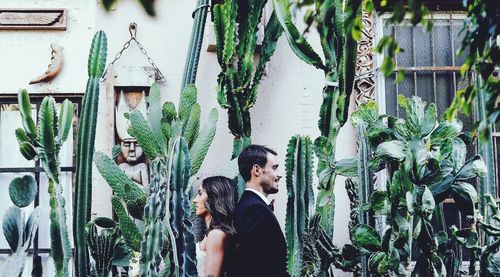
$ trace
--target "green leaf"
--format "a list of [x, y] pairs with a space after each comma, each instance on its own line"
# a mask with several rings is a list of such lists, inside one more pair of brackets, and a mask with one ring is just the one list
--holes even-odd
[[456, 180], [465, 180], [476, 177], [482, 177], [486, 176], [488, 170], [484, 161], [481, 156], [477, 155], [474, 156], [474, 157], [467, 161], [457, 174]]
[[11, 201], [17, 206], [21, 208], [26, 207], [31, 204], [35, 197], [37, 193], [37, 187], [35, 179], [30, 175], [25, 175], [22, 177], [17, 177], [13, 179], [10, 183], [9, 188], [9, 193]]
[[61, 144], [65, 142], [69, 134], [70, 129], [72, 124], [72, 121], [74, 113], [74, 107], [72, 102], [67, 99], [65, 99], [61, 106], [58, 118], [59, 138], [59, 140]]
[[12, 206], [7, 209], [4, 215], [3, 220], [3, 231], [6, 239], [10, 247], [13, 252], [17, 252], [19, 246], [20, 247], [22, 242], [21, 239], [23, 235], [23, 228], [24, 220], [22, 212], [20, 208], [15, 206]]
[[372, 254], [371, 254], [368, 260], [368, 268], [373, 272], [378, 272], [379, 265], [385, 260], [386, 262], [387, 260], [387, 254], [383, 252], [376, 252]]
[[478, 195], [474, 187], [467, 183], [461, 182], [457, 182], [451, 186], [451, 193], [459, 210], [460, 210], [463, 215], [474, 215], [474, 212], [476, 205], [479, 201]]
[[23, 122], [23, 126], [26, 131], [28, 135], [31, 139], [35, 139], [37, 135], [37, 131], [36, 126], [31, 114], [32, 109], [28, 93], [26, 89], [20, 89], [18, 92], [18, 97], [19, 109]]
[[415, 208], [419, 210], [421, 214], [427, 217], [428, 216], [432, 215], [433, 212], [435, 207], [435, 201], [432, 193], [428, 188], [428, 187], [424, 185], [420, 185], [415, 188], [414, 195], [414, 199], [413, 201]]
[[301, 60], [318, 68], [326, 71], [327, 69], [319, 56], [313, 49], [311, 46], [300, 33], [296, 26], [294, 24], [292, 19], [292, 15], [289, 9], [289, 4], [287, 0], [273, 0], [274, 11], [286, 35], [289, 44], [292, 50]]
[[406, 156], [405, 152], [406, 146], [404, 142], [395, 140], [391, 140], [393, 141], [384, 142], [378, 145], [376, 149], [376, 154], [382, 157], [392, 159], [397, 161], [401, 161], [405, 159]]
[[358, 160], [354, 158], [350, 158], [352, 159], [344, 159], [337, 161], [333, 164], [334, 169], [336, 174], [346, 177], [358, 177]]
[[198, 136], [190, 149], [191, 161], [191, 176], [197, 173], [203, 162], [215, 135], [217, 122], [218, 118], [218, 111], [214, 107], [211, 111], [206, 122], [200, 131]]
[[394, 69], [395, 65], [393, 58], [389, 57], [384, 57], [381, 68], [381, 70], [383, 73], [385, 77], [389, 77], [392, 73]]
[[374, 252], [381, 250], [381, 239], [379, 235], [374, 228], [368, 225], [364, 224], [358, 224], [352, 231], [352, 239], [355, 244], [360, 247], [368, 250]]
[[390, 211], [390, 204], [388, 200], [388, 197], [387, 192], [383, 191], [376, 191], [371, 195], [370, 200], [370, 205], [373, 210], [379, 214], [385, 214]]

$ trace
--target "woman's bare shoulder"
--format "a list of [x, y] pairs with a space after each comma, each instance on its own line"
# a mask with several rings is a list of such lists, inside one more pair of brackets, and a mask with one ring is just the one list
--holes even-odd
[[219, 229], [214, 229], [210, 231], [207, 236], [207, 247], [208, 245], [215, 246], [219, 245], [221, 246], [224, 244], [227, 239], [227, 236], [225, 232]]

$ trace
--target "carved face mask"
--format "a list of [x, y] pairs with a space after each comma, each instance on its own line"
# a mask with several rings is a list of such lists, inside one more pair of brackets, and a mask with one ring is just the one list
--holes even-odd
[[127, 162], [134, 162], [138, 160], [143, 154], [143, 150], [142, 149], [139, 145], [136, 139], [132, 138], [128, 138], [121, 141], [121, 148], [123, 156], [126, 158]]

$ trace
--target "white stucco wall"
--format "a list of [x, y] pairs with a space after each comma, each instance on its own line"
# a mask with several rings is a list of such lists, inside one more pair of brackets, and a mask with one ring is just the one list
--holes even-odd
[[[44, 0], [34, 1], [2, 0], [2, 7], [18, 8], [29, 7], [64, 8], [68, 9], [67, 31], [0, 31], [0, 93], [16, 93], [18, 88], [25, 87], [32, 93], [84, 93], [87, 77], [86, 70], [88, 53], [93, 34], [101, 29], [106, 32], [108, 39], [108, 64], [130, 36], [128, 28], [129, 22], [136, 22], [138, 26], [137, 37], [166, 77], [168, 82], [162, 87], [163, 98], [177, 102], [192, 25], [191, 14], [197, 1], [175, 0], [157, 1], [156, 8], [158, 13], [156, 18], [149, 18], [135, 0], [122, 0], [111, 13], [106, 13], [96, 0]], [[268, 66], [268, 72], [260, 87], [256, 105], [252, 110], [253, 143], [269, 145], [278, 152], [284, 176], [284, 160], [288, 141], [293, 134], [309, 135], [314, 140], [319, 134], [317, 122], [324, 80], [322, 72], [300, 61], [291, 51], [285, 38], [281, 36], [277, 49]], [[215, 54], [206, 51], [207, 43], [205, 39], [199, 65], [197, 82], [203, 122], [212, 107], [219, 108], [219, 121], [216, 135], [200, 174], [208, 174], [229, 160], [231, 153], [232, 137], [227, 127], [227, 113], [217, 105], [215, 89], [216, 77], [220, 70]], [[349, 216], [349, 202], [344, 188], [343, 179], [339, 177], [336, 186], [335, 243], [341, 245], [348, 242], [347, 224]], [[29, 86], [27, 82], [45, 71], [50, 58], [50, 45], [54, 41], [64, 47], [65, 65], [60, 75], [50, 83]], [[94, 179], [93, 212], [106, 216], [111, 216], [110, 190], [97, 171]], [[109, 153], [114, 142], [112, 135], [106, 132], [108, 124], [106, 118], [113, 109], [101, 106], [100, 110], [96, 148]], [[337, 159], [355, 156], [356, 146], [352, 128], [349, 123], [341, 130], [337, 144]], [[117, 66], [147, 65], [147, 61], [133, 44], [123, 55]], [[283, 177], [276, 199], [276, 214], [282, 226], [284, 226], [286, 204], [286, 187]], [[319, 41], [312, 35], [311, 39], [314, 48], [319, 49]], [[101, 104], [105, 103], [107, 96], [101, 95]]]

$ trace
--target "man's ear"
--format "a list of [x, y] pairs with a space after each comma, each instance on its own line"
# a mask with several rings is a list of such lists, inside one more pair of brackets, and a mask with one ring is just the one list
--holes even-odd
[[259, 165], [255, 164], [254, 164], [251, 171], [253, 176], [259, 177], [261, 173], [261, 169]]

